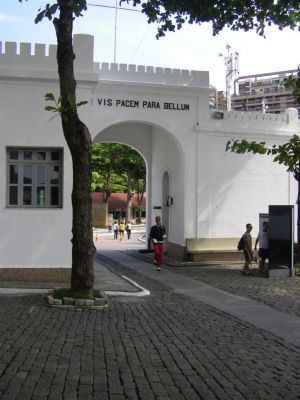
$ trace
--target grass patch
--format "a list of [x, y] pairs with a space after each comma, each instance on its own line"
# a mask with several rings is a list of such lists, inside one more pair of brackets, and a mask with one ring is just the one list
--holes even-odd
[[[56, 300], [57, 299], [63, 300], [64, 297], [78, 298], [82, 298], [82, 297], [74, 295], [71, 290], [70, 288], [58, 288], [60, 289], [55, 289], [53, 292], [53, 296]], [[101, 296], [99, 291], [98, 290], [94, 290], [93, 293], [93, 297], [90, 299], [98, 298], [102, 297]]]

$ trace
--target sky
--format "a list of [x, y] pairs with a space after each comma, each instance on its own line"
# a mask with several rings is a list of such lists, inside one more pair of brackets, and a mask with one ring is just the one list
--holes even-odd
[[[174, 33], [169, 33], [158, 41], [155, 37], [157, 29], [155, 24], [148, 25], [145, 15], [138, 11], [118, 10], [117, 14], [116, 35], [115, 34], [115, 10], [116, 0], [88, 0], [89, 6], [83, 17], [77, 18], [74, 23], [74, 33], [86, 33], [94, 36], [94, 57], [96, 62], [113, 62], [115, 57], [117, 63], [133, 64], [150, 66], [192, 70], [209, 71], [210, 75], [210, 84], [223, 91], [226, 87], [224, 57], [228, 54], [225, 46], [230, 45], [232, 53], [239, 52], [239, 76], [278, 71], [296, 69], [300, 63], [300, 56], [298, 52], [298, 44], [300, 37], [300, 32], [287, 29], [280, 31], [275, 27], [268, 28], [266, 32], [266, 38], [261, 37], [254, 31], [248, 32], [224, 30], [214, 38], [210, 24], [196, 25], [187, 25], [181, 30]], [[56, 40], [54, 29], [51, 21], [45, 20], [36, 25], [34, 19], [39, 9], [47, 3], [52, 3], [52, 0], [30, 0], [20, 3], [16, 0], [0, 0], [0, 41], [54, 44]], [[124, 3], [121, 7], [134, 8]], [[107, 7], [91, 6], [93, 5], [103, 5]]]

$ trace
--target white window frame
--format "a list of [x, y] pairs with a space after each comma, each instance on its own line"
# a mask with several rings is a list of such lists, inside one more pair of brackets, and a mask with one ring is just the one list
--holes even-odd
[[[6, 206], [10, 208], [28, 208], [33, 209], [58, 208], [62, 208], [63, 190], [63, 148], [45, 148], [23, 147], [6, 147], [7, 161], [7, 165]], [[11, 166], [16, 166], [18, 170], [17, 183], [10, 183], [10, 172]], [[10, 187], [17, 187], [17, 204], [10, 204]], [[24, 182], [24, 174], [25, 166], [31, 166], [32, 171], [31, 182]], [[31, 203], [29, 204], [24, 203], [24, 187], [31, 187]], [[37, 171], [39, 166], [44, 166], [45, 168], [44, 183], [38, 183], [38, 175]], [[56, 187], [58, 190], [58, 204], [53, 204], [51, 200], [51, 196], [54, 192]], [[51, 180], [51, 172], [53, 171], [53, 167], [58, 167], [57, 177]], [[32, 152], [32, 159], [25, 159], [24, 152]], [[18, 152], [18, 159], [11, 159], [11, 152]], [[58, 161], [52, 158], [53, 153], [58, 153], [59, 157]], [[40, 153], [45, 153], [45, 159], [39, 158]], [[38, 194], [38, 188], [40, 188], [39, 197]], [[58, 182], [54, 182], [57, 178]]]

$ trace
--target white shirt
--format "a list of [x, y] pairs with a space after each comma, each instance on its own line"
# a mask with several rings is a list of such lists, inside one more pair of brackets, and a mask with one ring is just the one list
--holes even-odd
[[269, 233], [262, 230], [260, 230], [258, 234], [257, 239], [259, 242], [259, 247], [265, 249], [269, 249]]

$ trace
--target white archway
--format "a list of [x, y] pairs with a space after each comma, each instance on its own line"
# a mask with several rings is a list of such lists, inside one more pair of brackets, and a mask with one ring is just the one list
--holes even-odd
[[[146, 177], [147, 181], [146, 189], [147, 193], [147, 203], [146, 207], [147, 221], [147, 234], [151, 226], [157, 213], [161, 214], [163, 222], [168, 227], [168, 242], [181, 246], [184, 241], [184, 164], [183, 152], [170, 132], [167, 132], [164, 128], [147, 123], [128, 121], [111, 125], [94, 135], [93, 143], [108, 142], [114, 142], [130, 146], [136, 150], [145, 159], [147, 175]], [[171, 207], [166, 207], [165, 203], [167, 195], [174, 198], [174, 203]], [[172, 229], [176, 225], [171, 222], [176, 219], [177, 226], [181, 226], [182, 229]]]

